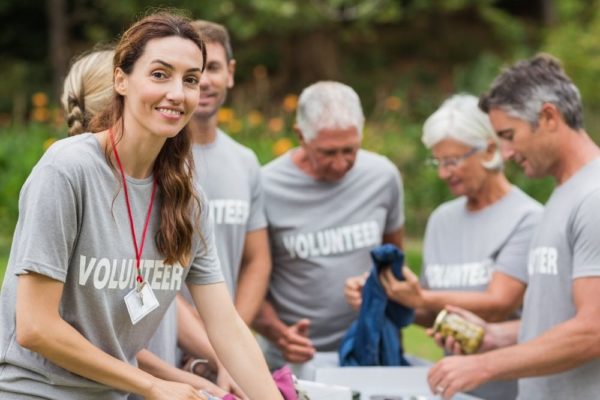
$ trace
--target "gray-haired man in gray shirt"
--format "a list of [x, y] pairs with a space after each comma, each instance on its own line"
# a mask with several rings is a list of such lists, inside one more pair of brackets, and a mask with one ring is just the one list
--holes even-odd
[[583, 129], [582, 105], [579, 92], [554, 58], [542, 55], [518, 63], [501, 74], [493, 84], [491, 90], [480, 98], [480, 107], [489, 114], [492, 125], [502, 140], [504, 156], [518, 163], [529, 177], [553, 176], [558, 184], [547, 203], [542, 218], [530, 245], [528, 268], [529, 277], [521, 322], [486, 325], [491, 347], [506, 347], [473, 356], [446, 357], [431, 369], [428, 380], [431, 388], [448, 400], [456, 392], [470, 389], [490, 380], [519, 378], [519, 400], [597, 398], [600, 391], [600, 213], [600, 150]]
[[299, 99], [296, 129], [301, 145], [263, 167], [263, 184], [273, 265], [268, 298], [255, 327], [267, 340], [265, 353], [272, 369], [287, 362], [302, 363], [312, 360], [317, 352], [331, 352], [337, 350], [343, 335], [357, 314], [344, 300], [343, 288], [346, 278], [366, 272], [372, 266], [369, 254], [372, 248], [387, 241], [401, 247], [404, 219], [402, 182], [397, 168], [385, 157], [360, 149], [364, 117], [358, 94], [349, 86], [336, 82], [318, 82], [305, 89]]

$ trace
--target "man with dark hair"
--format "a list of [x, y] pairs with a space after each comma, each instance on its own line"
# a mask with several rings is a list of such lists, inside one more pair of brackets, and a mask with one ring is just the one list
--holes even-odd
[[266, 292], [270, 270], [270, 258], [260, 178], [260, 166], [253, 151], [235, 141], [218, 127], [217, 115], [226, 98], [227, 91], [233, 87], [235, 66], [228, 32], [222, 25], [206, 21], [191, 22], [206, 44], [207, 56], [206, 69], [202, 75], [200, 83], [200, 100], [190, 126], [190, 131], [194, 144], [193, 149], [197, 181], [208, 196], [211, 216], [214, 222], [217, 247], [226, 282], [235, 300], [236, 309], [247, 324], [251, 323], [259, 309]]
[[[200, 100], [188, 128], [193, 142], [192, 149], [195, 167], [195, 181], [207, 195], [208, 201], [207, 209], [214, 224], [215, 241], [225, 281], [234, 300], [236, 309], [246, 324], [250, 324], [259, 310], [267, 289], [271, 265], [260, 175], [260, 165], [253, 151], [237, 142], [218, 127], [218, 111], [225, 102], [228, 90], [234, 86], [235, 61], [228, 32], [224, 26], [208, 21], [198, 20], [191, 23], [205, 43], [207, 51], [206, 69], [200, 79]], [[219, 385], [232, 391], [231, 380], [205, 339], [202, 354], [208, 359], [188, 360], [187, 367], [193, 372], [216, 381]], [[181, 332], [185, 326], [195, 321], [179, 320], [178, 327]], [[196, 344], [206, 335], [196, 329]], [[184, 290], [184, 296], [191, 303], [189, 293]]]
[[518, 163], [529, 177], [553, 176], [557, 186], [547, 203], [543, 216], [530, 246], [528, 269], [529, 279], [521, 321], [486, 325], [486, 348], [503, 348], [471, 356], [448, 357], [436, 364], [429, 373], [429, 386], [447, 400], [457, 392], [471, 389], [487, 381], [519, 378], [519, 400], [597, 398], [600, 389], [600, 208], [600, 150], [583, 128], [582, 106], [579, 91], [555, 59], [546, 55], [540, 55], [528, 60], [519, 62], [502, 73], [493, 83], [490, 91], [480, 98], [480, 107], [489, 114], [491, 122], [502, 143], [504, 156]]

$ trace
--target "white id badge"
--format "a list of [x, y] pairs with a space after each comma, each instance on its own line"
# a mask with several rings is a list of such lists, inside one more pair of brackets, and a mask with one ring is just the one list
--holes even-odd
[[124, 299], [126, 304], [127, 309], [133, 325], [134, 325], [148, 314], [159, 306], [159, 303], [151, 287], [145, 281], [139, 289], [135, 288], [126, 295]]

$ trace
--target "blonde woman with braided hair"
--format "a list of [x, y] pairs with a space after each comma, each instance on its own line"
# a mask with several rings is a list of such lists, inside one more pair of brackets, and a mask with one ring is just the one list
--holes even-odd
[[73, 63], [65, 80], [61, 100], [66, 116], [69, 136], [87, 132], [89, 123], [93, 116], [100, 114], [108, 105], [113, 96], [113, 64], [114, 50], [100, 50], [82, 55]]
[[98, 399], [125, 400], [130, 392], [151, 400], [169, 399], [184, 400], [208, 398], [190, 385], [157, 378], [137, 368], [135, 356], [147, 343], [182, 285], [186, 283], [221, 361], [250, 398], [281, 400], [252, 334], [236, 312], [226, 288], [214, 246], [212, 226], [204, 206], [206, 198], [197, 194], [192, 175], [193, 168], [187, 124], [197, 105], [200, 93], [199, 81], [207, 59], [204, 44], [187, 19], [165, 12], [143, 17], [123, 34], [113, 57], [114, 94], [110, 103], [89, 125], [91, 131], [58, 141], [50, 147], [35, 167], [20, 192], [19, 215], [0, 299], [0, 397], [4, 400], [50, 398], [86, 400]]

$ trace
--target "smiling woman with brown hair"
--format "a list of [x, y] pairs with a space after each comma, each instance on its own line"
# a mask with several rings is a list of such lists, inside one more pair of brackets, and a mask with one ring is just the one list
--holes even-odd
[[39, 161], [22, 189], [19, 203], [20, 213], [1, 296], [0, 355], [0, 398], [5, 399], [49, 398], [72, 399], [125, 399], [130, 391], [150, 399], [204, 399], [191, 385], [160, 380], [135, 367], [135, 354], [145, 346], [182, 284], [187, 283], [220, 358], [246, 393], [252, 398], [281, 399], [273, 383], [253, 337], [235, 311], [225, 286], [213, 242], [212, 226], [204, 209], [205, 199], [197, 194], [192, 178], [191, 144], [185, 129], [199, 100], [199, 82], [206, 58], [204, 45], [186, 18], [160, 12], [142, 19], [125, 32], [114, 53], [114, 103], [90, 126], [95, 133], [86, 133], [56, 142]]

